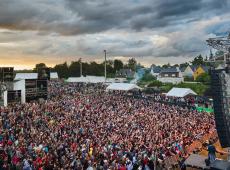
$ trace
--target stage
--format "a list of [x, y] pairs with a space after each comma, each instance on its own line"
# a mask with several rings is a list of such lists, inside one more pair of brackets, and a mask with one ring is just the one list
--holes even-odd
[[210, 170], [230, 170], [230, 162], [222, 160], [217, 160], [213, 163], [209, 165], [211, 166], [206, 166], [205, 161], [206, 158], [207, 160], [207, 157], [201, 155], [195, 154], [193, 154], [188, 157], [188, 158], [185, 162], [186, 167], [190, 167], [199, 169]]

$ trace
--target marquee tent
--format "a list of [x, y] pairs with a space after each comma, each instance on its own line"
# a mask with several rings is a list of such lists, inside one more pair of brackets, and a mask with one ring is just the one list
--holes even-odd
[[68, 82], [76, 82], [91, 83], [101, 83], [105, 82], [105, 77], [99, 76], [85, 76], [87, 77], [81, 76], [83, 77], [70, 77], [65, 81]]
[[105, 77], [101, 76], [86, 76], [86, 78], [87, 78], [89, 83], [101, 83], [105, 82]]
[[50, 74], [50, 78], [53, 79], [58, 79], [59, 77], [58, 78], [58, 73], [56, 72], [51, 72]]
[[[14, 79], [14, 80], [18, 80], [33, 79], [37, 79], [38, 77], [38, 73], [16, 73], [16, 75]], [[50, 78], [53, 79], [58, 79], [58, 75], [57, 72], [51, 72], [50, 74]]]
[[85, 77], [70, 77], [65, 81], [68, 82], [81, 82], [88, 83], [88, 79]]
[[167, 96], [180, 97], [184, 97], [190, 95], [197, 95], [194, 91], [189, 88], [173, 88], [165, 95]]
[[18, 80], [33, 79], [37, 79], [38, 75], [37, 73], [16, 73], [16, 75], [14, 79], [14, 80]]
[[106, 89], [106, 91], [112, 90], [116, 90], [127, 91], [137, 89], [142, 89], [140, 87], [135, 84], [123, 83], [113, 83], [109, 85]]

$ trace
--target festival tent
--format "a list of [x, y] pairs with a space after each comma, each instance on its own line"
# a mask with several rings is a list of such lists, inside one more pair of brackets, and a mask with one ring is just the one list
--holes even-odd
[[184, 97], [190, 95], [197, 95], [194, 91], [189, 88], [172, 88], [166, 95], [166, 96], [179, 97]]
[[70, 77], [65, 81], [68, 82], [76, 82], [91, 83], [101, 83], [105, 82], [105, 77], [99, 76], [85, 76], [87, 77], [81, 76], [83, 77]]
[[58, 78], [58, 73], [56, 72], [51, 72], [50, 74], [50, 78], [53, 79], [58, 79], [59, 77]]
[[101, 83], [105, 82], [105, 77], [101, 76], [86, 76], [86, 78], [87, 78], [89, 83]]
[[127, 91], [137, 89], [142, 89], [140, 87], [135, 84], [123, 83], [113, 83], [109, 85], [106, 89], [106, 91], [112, 90], [116, 90]]
[[[105, 77], [103, 76], [90, 76], [86, 75], [86, 77], [82, 76], [83, 77], [70, 77], [65, 81], [68, 82], [77, 82], [92, 83], [105, 83]], [[107, 83], [122, 82], [126, 80], [127, 79], [121, 78], [107, 78], [106, 80], [106, 84]]]
[[14, 80], [18, 80], [33, 79], [37, 79], [38, 78], [38, 74], [36, 73], [16, 73], [16, 75], [14, 79]]
[[[18, 80], [33, 79], [37, 79], [38, 77], [38, 73], [16, 73], [16, 75], [14, 79], [14, 80]], [[51, 72], [50, 75], [50, 79], [58, 79], [58, 75], [57, 72]]]
[[81, 82], [88, 83], [88, 79], [85, 77], [70, 77], [65, 81], [68, 82]]

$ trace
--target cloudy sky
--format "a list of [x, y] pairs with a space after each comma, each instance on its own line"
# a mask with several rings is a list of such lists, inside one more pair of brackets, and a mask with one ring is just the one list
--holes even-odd
[[199, 53], [205, 55], [209, 53], [210, 48], [208, 48], [205, 41], [207, 38], [225, 34], [230, 30], [230, 4], [229, 0], [0, 0], [0, 65], [9, 66], [14, 66], [17, 68], [32, 68], [36, 63], [43, 62], [50, 66], [67, 61], [69, 62], [78, 59], [82, 57], [84, 61], [94, 61], [101, 62], [103, 58], [103, 50], [107, 49], [109, 58], [113, 59], [117, 58], [126, 61], [131, 57], [135, 57], [140, 62], [144, 65], [171, 63], [179, 63], [190, 60]]

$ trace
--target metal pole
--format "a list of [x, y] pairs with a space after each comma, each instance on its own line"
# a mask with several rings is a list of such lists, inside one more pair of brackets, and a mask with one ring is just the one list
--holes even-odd
[[104, 70], [105, 74], [105, 81], [106, 83], [107, 75], [106, 62], [107, 62], [106, 59], [106, 50], [104, 50], [105, 58], [105, 72]]
[[80, 77], [82, 77], [82, 59], [80, 57]]
[[228, 152], [228, 162], [230, 162], [230, 147], [227, 148]]
[[226, 53], [224, 53], [224, 67], [226, 67], [226, 62], [227, 64], [226, 59]]

